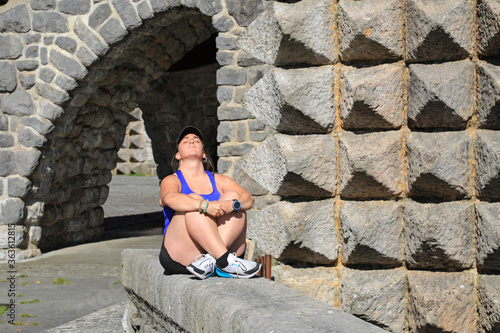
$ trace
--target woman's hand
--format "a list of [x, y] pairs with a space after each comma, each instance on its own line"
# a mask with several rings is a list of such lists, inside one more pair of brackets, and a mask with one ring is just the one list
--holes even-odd
[[[219, 217], [225, 215], [226, 213], [224, 210], [223, 205], [218, 201], [210, 201], [208, 205], [208, 207], [206, 213], [207, 214], [214, 217]], [[204, 205], [206, 205], [206, 203], [201, 204]]]
[[[231, 200], [226, 200], [222, 201], [210, 201], [208, 208], [206, 213], [214, 217], [218, 217], [229, 214], [233, 212], [233, 201]], [[207, 204], [203, 203], [202, 206]]]

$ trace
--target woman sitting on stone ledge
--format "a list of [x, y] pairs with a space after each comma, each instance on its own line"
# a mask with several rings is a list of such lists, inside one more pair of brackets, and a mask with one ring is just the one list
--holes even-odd
[[161, 247], [160, 260], [166, 275], [191, 273], [201, 279], [216, 275], [223, 277], [249, 278], [257, 274], [261, 267], [259, 263], [242, 259], [246, 244], [246, 211], [253, 206], [253, 196], [229, 177], [212, 173], [214, 166], [210, 158], [204, 151], [203, 136], [199, 129], [193, 126], [187, 126], [181, 132], [176, 142], [178, 150], [172, 159], [172, 168], [178, 172], [164, 178], [161, 183], [160, 204], [163, 208], [165, 219], [164, 239]]

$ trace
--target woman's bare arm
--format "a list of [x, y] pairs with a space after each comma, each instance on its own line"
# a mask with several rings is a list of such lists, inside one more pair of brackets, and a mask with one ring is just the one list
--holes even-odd
[[[217, 185], [222, 194], [229, 191], [233, 191], [237, 192], [239, 196], [238, 200], [241, 204], [241, 210], [248, 210], [252, 208], [254, 200], [253, 196], [246, 190], [230, 177], [224, 175], [216, 174], [215, 176]], [[232, 206], [232, 200], [231, 202], [231, 208]]]
[[160, 188], [160, 196], [161, 194], [160, 204], [162, 207], [167, 206], [171, 208], [177, 212], [182, 212], [197, 211], [200, 205], [200, 199], [197, 199], [185, 194], [180, 193], [180, 182], [176, 176], [171, 175], [164, 178], [161, 183]]

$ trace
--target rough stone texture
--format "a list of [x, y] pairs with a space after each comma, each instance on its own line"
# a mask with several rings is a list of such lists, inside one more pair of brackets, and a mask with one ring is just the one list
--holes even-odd
[[403, 261], [403, 250], [401, 245], [403, 238], [403, 226], [402, 222], [403, 214], [403, 206], [399, 203], [395, 202], [373, 201], [362, 202], [344, 201], [340, 209], [340, 217], [342, 236], [342, 256], [344, 264], [348, 266], [357, 265], [383, 265], [394, 266], [401, 265]]
[[500, 203], [492, 203], [478, 202], [475, 206], [477, 228], [477, 266], [479, 270], [490, 271], [500, 271], [500, 219], [498, 218], [500, 215]]
[[113, 44], [118, 42], [122, 40], [127, 34], [127, 30], [123, 26], [119, 20], [114, 18], [110, 18], [99, 30], [99, 32], [104, 39], [108, 44]]
[[315, 0], [305, 0], [300, 2], [290, 3], [284, 3], [276, 2], [255, 19], [244, 32], [239, 42], [239, 46], [254, 57], [266, 63], [277, 65], [312, 64], [313, 65], [335, 63], [338, 58], [336, 51], [337, 47], [334, 42], [336, 38], [336, 32], [332, 28], [334, 24], [333, 19], [331, 2], [326, 0], [319, 1]]
[[28, 128], [23, 128], [23, 129], [19, 131], [18, 139], [19, 143], [26, 147], [41, 147], [45, 141], [43, 137]]
[[407, 312], [405, 307], [406, 299], [405, 293], [406, 287], [406, 277], [404, 271], [396, 270], [379, 270], [375, 271], [363, 270], [344, 269], [342, 276], [342, 309], [347, 312], [387, 330], [393, 332], [403, 332], [407, 331], [406, 323], [407, 319]]
[[260, 14], [262, 13], [265, 8], [266, 4], [262, 1], [248, 0], [240, 1], [242, 0], [226, 0], [227, 7], [228, 13], [237, 21], [238, 25], [246, 27], [250, 23]]
[[259, 249], [271, 255], [281, 261], [302, 261], [315, 264], [333, 264], [338, 255], [337, 234], [334, 219], [334, 200], [323, 200], [300, 203], [280, 202], [265, 208], [257, 213], [248, 223], [249, 227], [248, 238], [260, 244]]
[[16, 165], [18, 174], [22, 176], [27, 176], [31, 175], [34, 170], [38, 165], [39, 157], [40, 159], [41, 152], [35, 149], [30, 149], [26, 150], [22, 150], [16, 151], [14, 159], [11, 158], [11, 160], [15, 160]]
[[478, 305], [479, 323], [478, 332], [497, 332], [500, 328], [500, 276], [496, 275], [479, 275], [478, 282], [478, 287], [477, 285], [479, 300]]
[[500, 52], [499, 44], [500, 40], [500, 6], [497, 1], [487, 0], [479, 0], [477, 6], [478, 28], [478, 35], [477, 40], [478, 51], [480, 55], [489, 56], [498, 56]]
[[469, 161], [471, 151], [471, 138], [469, 132], [453, 132], [423, 133], [411, 132], [406, 139], [408, 154], [408, 180], [407, 187], [409, 192], [408, 195], [413, 198], [437, 198], [443, 200], [454, 200], [464, 198], [471, 195], [470, 180], [471, 173]]
[[23, 45], [21, 41], [18, 37], [10, 35], [0, 35], [0, 59], [17, 59], [22, 55]]
[[478, 99], [479, 127], [487, 129], [500, 129], [500, 67], [491, 63], [483, 61], [479, 61], [477, 66], [478, 94]]
[[31, 30], [31, 23], [29, 17], [29, 13], [26, 5], [20, 5], [0, 14], [0, 33], [6, 32], [10, 32], [25, 33]]
[[398, 59], [402, 59], [403, 55], [403, 29], [401, 17], [403, 12], [402, 3], [397, 0], [385, 0], [374, 3], [369, 1], [345, 0], [340, 0], [338, 6], [338, 21], [340, 36], [340, 51], [342, 60], [347, 62], [354, 61], [376, 61]]
[[50, 50], [50, 61], [55, 67], [63, 73], [72, 77], [76, 79], [83, 79], [88, 72], [87, 69], [76, 60], [65, 55], [55, 50]]
[[66, 16], [61, 14], [57, 12], [34, 12], [33, 17], [32, 25], [34, 31], [43, 32], [61, 33], [68, 32], [69, 28], [68, 27], [68, 21]]
[[474, 217], [472, 204], [467, 202], [456, 202], [433, 204], [424, 204], [408, 201], [404, 205], [405, 215], [405, 250], [407, 266], [412, 269], [439, 270], [462, 270], [471, 268], [474, 262], [473, 253], [473, 237], [472, 230]]
[[500, 132], [494, 131], [487, 131], [479, 130], [477, 131], [476, 148], [476, 155], [477, 167], [476, 184], [477, 196], [482, 199], [493, 200], [498, 201], [500, 198]]
[[0, 62], [0, 93], [6, 92], [10, 92], [14, 91], [17, 85], [16, 72], [15, 67], [11, 64], [8, 62], [1, 61], [3, 62]]
[[[200, 281], [196, 281], [185, 275], [163, 276], [163, 270], [158, 261], [158, 251], [134, 250], [126, 250], [122, 253], [123, 273], [122, 282], [131, 301], [137, 309], [135, 316], [129, 316], [130, 324], [144, 327], [147, 323], [150, 331], [158, 331], [251, 332], [306, 332], [324, 332], [328, 331], [356, 333], [383, 332], [385, 331], [329, 305], [263, 278], [258, 278], [247, 280], [213, 278]], [[170, 295], [167, 297], [158, 297], [158, 295]]]
[[23, 218], [24, 214], [24, 203], [21, 199], [17, 198], [8, 198], [0, 201], [0, 225], [7, 224], [15, 224], [19, 222]]
[[62, 49], [72, 54], [74, 54], [77, 48], [77, 42], [72, 38], [64, 36], [56, 37], [55, 44], [58, 46]]
[[470, 1], [464, 0], [427, 1], [421, 0], [409, 0], [406, 5], [406, 39], [407, 43], [406, 50], [406, 56], [408, 60], [415, 61], [450, 60], [463, 59], [472, 54], [473, 48], [473, 37], [474, 31], [473, 24], [474, 18], [473, 9], [473, 5]]
[[9, 177], [8, 179], [7, 177], [8, 195], [11, 197], [17, 197], [21, 198], [25, 196], [27, 193], [30, 187], [31, 183], [28, 178], [22, 177]]
[[200, 1], [198, 5], [201, 12], [206, 15], [211, 16], [212, 16], [218, 13], [222, 10], [222, 5], [221, 0], [207, 0], [205, 1]]
[[333, 93], [334, 79], [334, 69], [331, 65], [313, 68], [285, 70], [281, 69], [274, 69], [257, 82], [245, 95], [243, 104], [249, 112], [273, 129], [283, 133], [303, 134], [326, 133], [332, 129], [336, 119], [335, 110], [335, 102]]
[[113, 7], [117, 12], [121, 19], [127, 29], [134, 29], [140, 26], [142, 22], [135, 9], [131, 1], [127, 0], [112, 0]]
[[337, 307], [341, 299], [340, 271], [336, 268], [328, 267], [320, 267], [295, 269], [287, 265], [280, 265], [272, 267], [272, 275], [275, 279], [276, 282], [289, 288], [294, 289], [304, 294], [319, 300], [332, 306]]
[[431, 330], [450, 332], [475, 332], [474, 281], [473, 274], [467, 272], [457, 273], [415, 272], [409, 272], [407, 277], [409, 290], [409, 330], [415, 332]]
[[5, 249], [5, 248], [9, 248], [9, 245], [15, 247], [17, 247], [23, 242], [26, 229], [24, 226], [19, 226], [17, 225], [13, 227], [10, 227], [4, 224], [0, 225], [0, 233], [7, 235], [8, 233], [9, 237], [4, 237], [0, 238], [0, 248]]
[[331, 137], [322, 135], [292, 136], [278, 134], [264, 142], [252, 151], [244, 158], [243, 167], [246, 173], [267, 190], [274, 194], [291, 197], [301, 195], [313, 197], [328, 197], [336, 192], [336, 176], [337, 172], [335, 156], [335, 140]]
[[85, 25], [81, 19], [77, 19], [74, 27], [76, 35], [97, 55], [102, 55], [106, 53], [109, 48], [107, 44], [100, 39], [101, 38]]
[[340, 155], [341, 185], [340, 192], [342, 197], [347, 198], [367, 199], [394, 198], [401, 196], [403, 189], [403, 179], [401, 170], [402, 164], [402, 144], [403, 136], [401, 132], [393, 132], [395, 131], [380, 133], [358, 134], [344, 131], [339, 134], [340, 138]]
[[342, 84], [342, 101], [340, 105], [340, 112], [343, 129], [364, 129], [368, 130], [379, 129], [396, 129], [402, 126], [403, 120], [404, 91], [403, 74], [403, 67], [400, 65], [387, 64], [377, 66], [361, 68], [347, 67], [343, 67], [341, 80]]
[[1, 104], [3, 113], [7, 114], [20, 116], [25, 115], [29, 115], [34, 113], [34, 107], [33, 100], [29, 92], [19, 87], [12, 93], [3, 99]]
[[61, 12], [73, 15], [85, 14], [89, 12], [91, 5], [91, 1], [89, 0], [60, 0], [58, 4], [58, 8]]
[[135, 118], [127, 126], [125, 137], [121, 149], [117, 152], [118, 162], [114, 173], [119, 174], [141, 174], [151, 176], [156, 174], [156, 165], [153, 159], [153, 153], [151, 149], [151, 140], [148, 136], [145, 130], [144, 123], [142, 119], [142, 111], [138, 108], [130, 114]]
[[20, 60], [16, 62], [16, 66], [19, 71], [32, 71], [36, 70], [39, 66], [39, 64], [37, 60]]
[[473, 99], [474, 70], [472, 62], [467, 60], [458, 62], [451, 62], [435, 65], [425, 65], [415, 64], [409, 66], [410, 71], [409, 75], [408, 92], [408, 113], [409, 127], [417, 129], [431, 129], [436, 128], [459, 129], [465, 129], [467, 122], [472, 117]]
[[112, 13], [111, 7], [109, 3], [103, 2], [105, 3], [101, 3], [93, 9], [88, 19], [88, 25], [94, 29], [98, 28], [101, 24], [105, 22], [106, 20]]

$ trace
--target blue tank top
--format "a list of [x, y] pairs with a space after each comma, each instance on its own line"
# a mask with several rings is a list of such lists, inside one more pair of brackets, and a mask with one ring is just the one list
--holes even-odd
[[[217, 201], [221, 196], [217, 189], [215, 182], [214, 175], [209, 171], [205, 171], [209, 177], [213, 190], [211, 194], [199, 194], [206, 200], [213, 201]], [[175, 213], [173, 209], [167, 206], [164, 206], [163, 211], [165, 219], [164, 229], [163, 233], [164, 235], [170, 222]], [[181, 171], [179, 169], [176, 173], [181, 183], [181, 193], [185, 194], [189, 194], [194, 193], [189, 187]]]

